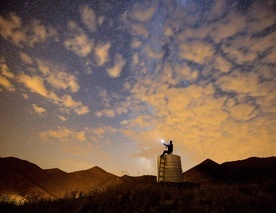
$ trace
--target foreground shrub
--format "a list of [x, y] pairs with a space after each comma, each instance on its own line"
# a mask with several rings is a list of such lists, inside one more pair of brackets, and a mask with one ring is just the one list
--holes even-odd
[[260, 185], [254, 184], [244, 184], [240, 185], [220, 184], [211, 186], [201, 186], [194, 184], [187, 183], [179, 184], [169, 184], [147, 183], [140, 184], [134, 183], [129, 183], [122, 185], [113, 186], [106, 189], [99, 189], [95, 190], [76, 198], [75, 194], [66, 198], [52, 201], [41, 200], [37, 202], [27, 203], [21, 206], [17, 206], [5, 203], [1, 203], [0, 212], [91, 212], [95, 213], [99, 212], [276, 212], [276, 204], [275, 193], [270, 188], [276, 185], [272, 182]]

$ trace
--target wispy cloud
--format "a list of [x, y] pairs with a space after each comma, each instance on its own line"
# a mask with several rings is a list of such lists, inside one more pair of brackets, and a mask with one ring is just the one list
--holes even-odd
[[85, 114], [89, 112], [89, 108], [78, 101], [76, 101], [69, 95], [64, 95], [60, 97], [52, 91], [48, 90], [45, 86], [44, 81], [41, 77], [36, 75], [35, 76], [31, 76], [24, 74], [26, 73], [21, 73], [18, 77], [18, 81], [21, 83], [32, 92], [40, 95], [44, 97], [62, 107], [66, 110], [72, 110], [76, 112], [76, 113], [80, 115]]
[[63, 95], [58, 101], [58, 103], [62, 104], [64, 107], [74, 110], [77, 114], [82, 115], [87, 113], [90, 112], [89, 108], [87, 106], [83, 106], [82, 102], [76, 101], [69, 95]]
[[6, 63], [5, 58], [0, 56], [0, 85], [6, 89], [6, 90], [11, 91], [15, 91], [15, 87], [14, 86], [11, 82], [10, 80], [15, 78], [14, 74], [11, 72], [10, 71]]
[[80, 13], [82, 21], [85, 25], [90, 31], [95, 31], [97, 26], [96, 14], [95, 13], [93, 9], [88, 6], [82, 6], [80, 9]]
[[126, 62], [122, 56], [121, 54], [116, 54], [116, 56], [114, 62], [114, 66], [111, 68], [107, 69], [107, 73], [108, 73], [110, 77], [115, 78], [119, 77], [121, 74], [122, 70], [126, 63]]
[[49, 97], [50, 95], [50, 93], [46, 88], [44, 84], [44, 80], [39, 76], [29, 76], [24, 73], [21, 73], [18, 77], [18, 81], [24, 84], [24, 86], [28, 88], [32, 92], [37, 93], [44, 97]]
[[149, 36], [149, 32], [148, 31], [143, 24], [138, 23], [136, 24], [132, 24], [131, 26], [132, 30], [132, 34], [135, 35], [139, 35], [145, 38], [147, 38]]
[[100, 67], [101, 66], [106, 63], [109, 59], [109, 50], [111, 46], [110, 42], [108, 42], [104, 44], [98, 44], [95, 49], [95, 53], [97, 57], [97, 63]]
[[23, 52], [20, 52], [20, 57], [23, 63], [28, 64], [32, 64], [33, 62], [32, 58], [27, 54]]
[[139, 5], [138, 3], [135, 8], [134, 6], [133, 13], [133, 18], [140, 21], [148, 21], [153, 17], [154, 13], [155, 12], [157, 7], [155, 6], [157, 5], [151, 5], [147, 8], [141, 7], [140, 3]]
[[61, 70], [63, 70], [67, 69], [61, 66], [59, 67], [49, 63], [49, 62], [44, 61], [37, 59], [37, 63], [39, 71], [43, 74], [46, 80], [53, 88], [60, 89], [69, 89], [73, 92], [77, 92], [79, 90], [79, 86], [76, 79], [73, 75]]
[[65, 121], [69, 120], [65, 117], [60, 115], [58, 116], [60, 120]]
[[43, 132], [40, 133], [40, 137], [45, 138], [43, 139], [54, 138], [62, 141], [69, 140], [73, 140], [84, 141], [86, 140], [86, 136], [84, 131], [74, 131], [76, 130], [69, 129], [65, 127], [61, 127], [55, 130], [50, 130]]
[[40, 133], [40, 136], [43, 138], [51, 137], [60, 139], [64, 139], [70, 136], [71, 135], [71, 131], [69, 129], [62, 127], [64, 128], [60, 128], [57, 130], [51, 130], [44, 132]]
[[212, 57], [214, 53], [214, 51], [213, 47], [209, 44], [204, 42], [198, 41], [193, 41], [193, 42], [186, 43], [188, 42], [184, 42], [180, 44], [179, 55], [181, 59], [183, 59], [197, 62], [198, 63], [205, 63], [211, 60]]
[[32, 105], [34, 111], [39, 114], [42, 114], [46, 112], [46, 109], [42, 107], [40, 107], [35, 104]]
[[4, 76], [0, 75], [0, 85], [6, 89], [6, 90], [11, 91], [15, 91], [15, 88], [8, 79]]
[[76, 54], [81, 57], [86, 57], [92, 50], [94, 46], [94, 43], [85, 33], [77, 24], [71, 21], [71, 22], [68, 23], [68, 28], [70, 31], [68, 38], [64, 41], [64, 44], [67, 49], [72, 51]]
[[83, 142], [89, 140], [93, 140], [94, 144], [100, 142], [104, 143], [104, 142], [108, 143], [109, 139], [108, 134], [112, 135], [113, 134], [117, 132], [118, 132], [118, 130], [111, 126], [107, 126], [101, 125], [101, 126], [93, 128], [85, 128], [80, 130], [76, 130], [71, 128], [61, 127], [56, 128], [58, 129], [54, 129], [46, 131], [40, 133], [40, 137], [46, 140], [53, 139], [57, 139], [61, 142], [72, 141], [76, 140], [80, 142]]
[[44, 26], [41, 22], [37, 20], [33, 20], [28, 23], [28, 25], [23, 25], [21, 18], [16, 15], [12, 13], [9, 13], [7, 17], [0, 16], [0, 35], [7, 40], [12, 43], [16, 45], [21, 47], [24, 45], [33, 47], [36, 44], [44, 42], [48, 39], [51, 38], [57, 40], [58, 37], [57, 32], [54, 28]]

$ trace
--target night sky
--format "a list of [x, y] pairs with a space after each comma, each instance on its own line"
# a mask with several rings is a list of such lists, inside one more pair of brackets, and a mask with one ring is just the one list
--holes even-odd
[[169, 0], [151, 1], [131, 0], [127, 1], [109, 0], [74, 1], [56, 0], [1, 0], [0, 11], [0, 157], [13, 156], [30, 161], [45, 169], [57, 167], [68, 172], [86, 169], [97, 166], [117, 175], [156, 175], [156, 159], [164, 150], [161, 139], [174, 141], [174, 154], [181, 156], [183, 172], [208, 158], [220, 163], [247, 158], [252, 156], [263, 157], [276, 156], [276, 45], [276, 4], [274, 0]]

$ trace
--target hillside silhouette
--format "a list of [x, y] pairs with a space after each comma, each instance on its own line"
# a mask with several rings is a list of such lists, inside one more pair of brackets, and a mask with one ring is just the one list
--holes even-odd
[[219, 164], [209, 159], [206, 160], [194, 167], [183, 173], [183, 181], [190, 182], [195, 182], [203, 184], [232, 183], [240, 184], [243, 183], [249, 183], [269, 181], [276, 179], [276, 157], [259, 158], [255, 157], [252, 157], [247, 159], [230, 162]]
[[276, 212], [276, 197], [275, 193], [276, 187], [275, 177], [276, 165], [276, 157], [260, 158], [253, 157], [247, 159], [219, 164], [208, 159], [183, 173], [183, 183], [156, 183], [156, 176], [141, 176], [133, 177], [126, 175], [119, 177], [108, 172], [98, 167], [75, 172], [67, 173], [57, 168], [51, 169], [42, 169], [36, 165], [27, 161], [12, 157], [0, 158], [0, 212], [7, 212], [121, 212], [184, 212], [228, 212]]
[[10, 193], [14, 193], [23, 196], [31, 196], [39, 198], [49, 198], [53, 199], [62, 197], [71, 192], [77, 190], [84, 193], [94, 188], [101, 186], [105, 184], [116, 177], [114, 174], [109, 173], [98, 167], [94, 167], [90, 169], [86, 170], [69, 173], [67, 173], [59, 169], [42, 169], [36, 165], [27, 161], [12, 157], [6, 158], [0, 158], [0, 194]]
[[[183, 183], [177, 184], [160, 184], [156, 183], [156, 176], [151, 176], [147, 175], [134, 177], [126, 175], [119, 177], [108, 172], [96, 166], [90, 169], [68, 173], [57, 168], [51, 169], [42, 169], [36, 165], [27, 161], [12, 157], [0, 158], [0, 190], [1, 202], [16, 203], [30, 203], [29, 206], [24, 204], [25, 208], [41, 210], [43, 204], [36, 203], [41, 199], [45, 200], [45, 207], [52, 206], [51, 201], [60, 202], [59, 199], [67, 199], [57, 206], [66, 204], [65, 209], [72, 205], [76, 208], [85, 208], [86, 203], [89, 210], [83, 212], [101, 212], [102, 207], [111, 203], [119, 210], [123, 208], [117, 205], [129, 205], [127, 209], [132, 211], [134, 207], [138, 209], [140, 204], [146, 209], [155, 204], [156, 208], [154, 211], [159, 212], [163, 209], [169, 209], [177, 203], [176, 212], [181, 212], [180, 209], [189, 206], [190, 210], [194, 211], [193, 207], [199, 205], [197, 208], [204, 210], [204, 206], [219, 203], [223, 209], [223, 202], [227, 202], [232, 199], [238, 210], [245, 202], [251, 210], [250, 202], [256, 202], [261, 210], [263, 205], [269, 204], [267, 208], [270, 210], [275, 208], [276, 172], [276, 157], [259, 158], [255, 157], [237, 161], [227, 162], [220, 164], [208, 159], [183, 173]], [[52, 211], [59, 211], [56, 208]]]

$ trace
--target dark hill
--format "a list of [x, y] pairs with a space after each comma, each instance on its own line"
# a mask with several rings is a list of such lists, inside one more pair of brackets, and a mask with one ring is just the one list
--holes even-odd
[[197, 182], [204, 183], [202, 182], [215, 183], [220, 182], [224, 177], [224, 175], [219, 164], [209, 159], [207, 159], [198, 165], [183, 173], [183, 178], [185, 182]]
[[28, 196], [43, 198], [56, 198], [64, 196], [65, 194], [76, 190], [85, 192], [102, 185], [116, 177], [116, 176], [109, 173], [105, 171], [98, 167], [96, 167], [86, 170], [69, 173], [63, 171], [58, 169], [52, 169], [44, 170], [34, 164], [27, 161], [11, 157], [6, 158], [0, 158], [0, 194], [10, 193], [14, 193], [23, 196]]
[[18, 159], [16, 158], [11, 157], [7, 158], [0, 158], [0, 181], [1, 191], [16, 192], [21, 195], [25, 196], [27, 195], [31, 195], [35, 197], [39, 197], [48, 198], [55, 197], [62, 193], [62, 189], [50, 179], [43, 169], [40, 168], [36, 165], [27, 161]]
[[209, 159], [204, 161], [198, 165], [183, 173], [183, 180], [186, 182], [194, 182], [206, 184], [223, 183], [242, 183], [259, 182], [266, 181], [275, 180], [276, 176], [276, 157], [272, 157], [262, 158], [253, 157], [247, 159], [219, 164]]
[[[113, 186], [122, 186], [122, 184], [134, 185], [141, 184], [145, 184], [156, 182], [156, 176], [144, 176], [136, 177], [126, 176], [118, 177], [98, 167], [94, 167], [90, 169], [68, 173], [56, 168], [54, 169], [42, 169], [36, 165], [27, 161], [10, 157], [8, 158], [0, 158], [0, 195], [15, 194], [25, 197], [40, 198], [59, 198], [76, 191], [81, 192], [86, 192], [98, 188], [102, 189]], [[221, 183], [262, 183], [266, 181], [274, 181], [276, 177], [276, 157], [260, 158], [253, 157], [248, 159], [220, 164], [208, 159], [198, 165], [183, 173], [183, 178], [184, 182], [202, 183], [207, 185]]]
[[253, 157], [246, 159], [232, 162], [228, 162], [221, 164], [221, 168], [225, 173], [229, 180], [229, 181], [234, 182], [241, 183], [256, 182], [261, 182], [265, 180], [275, 180], [276, 178], [276, 157], [260, 158], [254, 157]]

